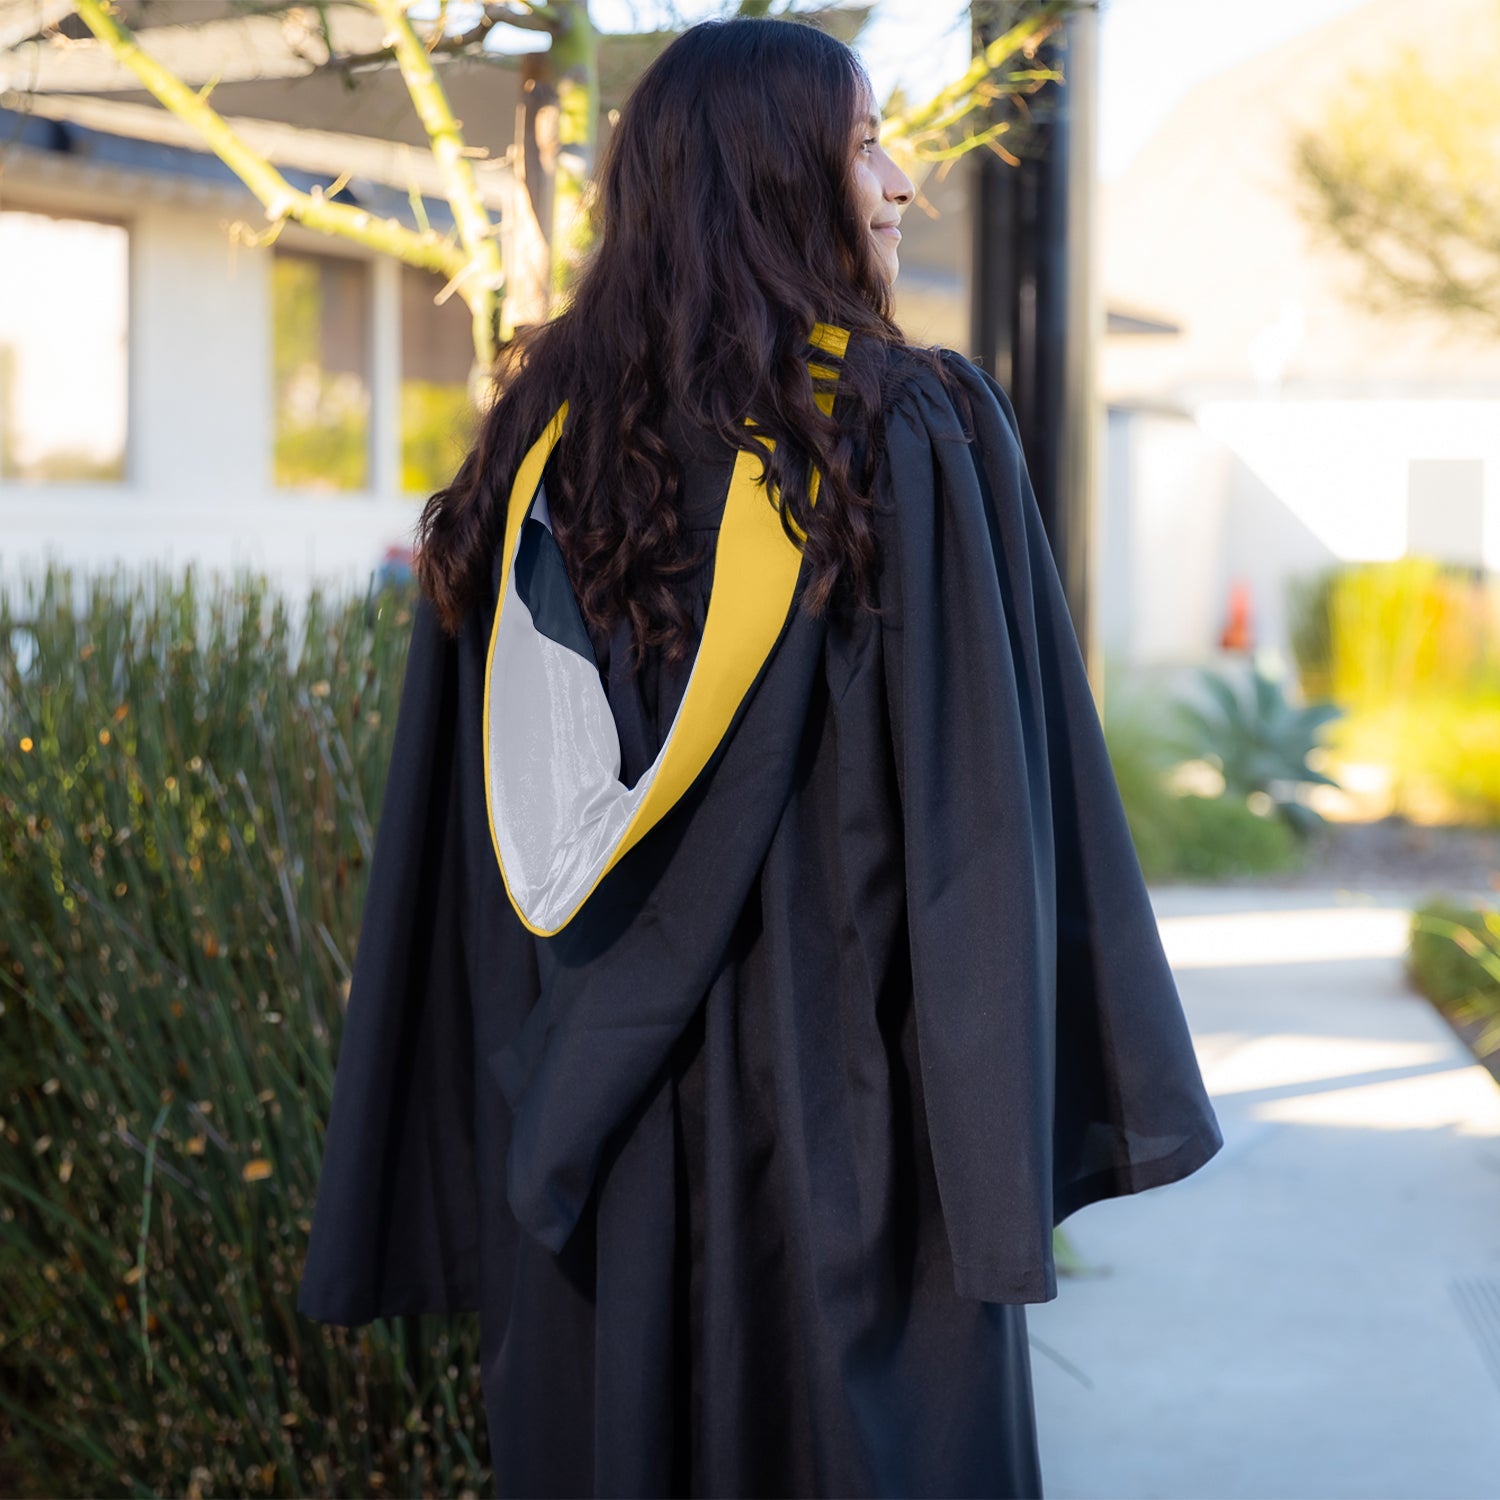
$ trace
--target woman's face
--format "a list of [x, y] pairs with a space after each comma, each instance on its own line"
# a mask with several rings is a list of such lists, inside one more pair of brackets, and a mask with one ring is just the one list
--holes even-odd
[[913, 183], [881, 146], [879, 140], [879, 120], [873, 97], [865, 91], [855, 131], [852, 188], [857, 217], [868, 228], [879, 265], [888, 283], [894, 281], [899, 270], [898, 249], [901, 237], [899, 221], [915, 192]]

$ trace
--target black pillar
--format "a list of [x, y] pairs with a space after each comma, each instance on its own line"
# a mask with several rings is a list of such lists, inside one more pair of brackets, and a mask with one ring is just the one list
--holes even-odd
[[[1064, 74], [1018, 102], [1001, 100], [991, 118], [1015, 122], [999, 141], [1021, 164], [1011, 165], [987, 148], [971, 152], [973, 227], [970, 342], [972, 356], [1004, 386], [1016, 410], [1029, 473], [1096, 691], [1100, 683], [1091, 634], [1092, 541], [1096, 533], [1099, 420], [1095, 355], [1103, 327], [1095, 269], [1097, 11], [1089, 6], [1073, 11], [1038, 50], [1035, 63]], [[976, 51], [1038, 7], [1032, 0], [972, 0]]]

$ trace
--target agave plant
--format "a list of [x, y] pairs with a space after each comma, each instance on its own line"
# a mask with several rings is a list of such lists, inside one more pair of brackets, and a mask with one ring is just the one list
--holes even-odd
[[1211, 703], [1206, 707], [1180, 702], [1176, 708], [1192, 750], [1214, 763], [1223, 774], [1226, 796], [1247, 797], [1256, 792], [1264, 793], [1300, 836], [1323, 822], [1319, 814], [1296, 795], [1299, 784], [1340, 785], [1337, 781], [1307, 764], [1307, 756], [1317, 746], [1320, 727], [1343, 713], [1337, 705], [1327, 700], [1299, 706], [1288, 703], [1279, 680], [1265, 673], [1258, 663], [1253, 666], [1248, 695], [1239, 691], [1227, 677], [1204, 668], [1198, 674]]

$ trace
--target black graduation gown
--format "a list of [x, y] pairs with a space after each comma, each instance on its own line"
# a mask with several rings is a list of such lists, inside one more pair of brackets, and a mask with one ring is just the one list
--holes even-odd
[[[491, 605], [450, 642], [419, 603], [341, 1051], [299, 1310], [323, 1322], [476, 1309], [481, 1315], [484, 1398], [500, 1495], [1040, 1495], [1023, 1304], [1056, 1296], [1051, 1228], [1086, 1203], [1182, 1179], [1222, 1146], [1131, 842], [1081, 658], [1003, 390], [966, 361], [946, 355], [973, 424], [934, 374], [900, 355], [877, 480], [883, 619], [840, 609], [816, 620], [795, 607], [724, 740], [686, 797], [607, 874], [574, 921], [550, 938], [526, 930], [507, 900], [488, 833], [480, 727]], [[619, 642], [597, 641], [629, 783], [651, 761], [691, 665], [653, 661], [630, 681]], [[684, 475], [689, 521], [711, 529], [725, 470], [703, 463]], [[712, 564], [686, 583], [701, 624]]]

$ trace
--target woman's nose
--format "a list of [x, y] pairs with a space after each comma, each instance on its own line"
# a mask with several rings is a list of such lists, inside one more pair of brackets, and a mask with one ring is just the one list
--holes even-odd
[[915, 191], [913, 182], [893, 161], [891, 165], [892, 175], [886, 186], [885, 196], [892, 201], [905, 205], [912, 200]]

